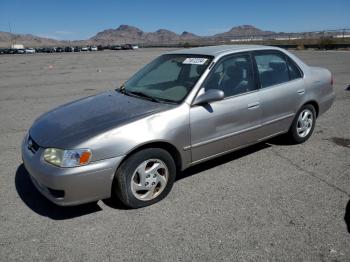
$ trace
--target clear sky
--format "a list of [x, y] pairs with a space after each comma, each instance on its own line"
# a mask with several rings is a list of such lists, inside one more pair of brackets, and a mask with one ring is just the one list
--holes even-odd
[[73, 40], [78, 39], [86, 39], [105, 29], [116, 28], [121, 24], [133, 25], [147, 32], [154, 31], [163, 28], [179, 33], [187, 31], [200, 35], [210, 35], [226, 31], [236, 25], [249, 24], [265, 30], [292, 32], [314, 31], [328, 29], [350, 28], [350, 0], [295, 0], [291, 1], [281, 0], [208, 0], [204, 1], [196, 0], [126, 0], [122, 1], [102, 0], [58, 0], [54, 1], [44, 0], [28, 0], [24, 1], [14, 0], [2, 0], [0, 6], [0, 31], [9, 31], [10, 25], [14, 33], [29, 33], [52, 38]]

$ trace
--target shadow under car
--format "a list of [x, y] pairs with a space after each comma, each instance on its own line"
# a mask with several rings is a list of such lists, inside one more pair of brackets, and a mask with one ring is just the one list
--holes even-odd
[[[23, 202], [31, 209], [39, 215], [48, 217], [54, 220], [63, 220], [86, 215], [103, 210], [96, 202], [74, 206], [68, 206], [64, 207], [56, 205], [44, 197], [36, 188], [30, 178], [30, 175], [22, 163], [17, 169], [15, 177], [15, 184], [18, 194]], [[215, 167], [235, 160], [264, 149], [271, 146], [265, 143], [264, 143], [260, 143], [225, 155], [224, 155], [189, 168], [178, 174], [176, 178], [176, 181], [195, 175], [201, 172]], [[127, 209], [125, 206], [113, 197], [114, 198], [102, 200], [104, 204], [114, 209]]]

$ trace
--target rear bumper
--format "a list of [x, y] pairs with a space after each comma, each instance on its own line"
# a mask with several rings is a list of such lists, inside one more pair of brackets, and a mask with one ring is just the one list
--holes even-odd
[[326, 112], [328, 110], [329, 110], [333, 103], [335, 99], [335, 93], [333, 92], [326, 96], [320, 101], [319, 108], [319, 116]]
[[36, 188], [47, 198], [54, 203], [61, 206], [77, 205], [98, 200], [107, 198], [111, 196], [112, 184], [116, 170], [120, 163], [123, 157], [116, 157], [95, 162], [85, 166], [70, 168], [59, 168], [45, 162], [42, 158], [43, 149], [41, 148], [36, 152], [34, 153], [27, 148], [26, 141], [24, 141], [22, 145], [22, 157], [24, 165], [30, 175], [32, 181]]

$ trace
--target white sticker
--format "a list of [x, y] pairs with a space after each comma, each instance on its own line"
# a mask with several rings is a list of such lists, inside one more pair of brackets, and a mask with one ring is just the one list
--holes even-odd
[[209, 59], [205, 58], [186, 58], [183, 62], [183, 64], [192, 64], [201, 65], [205, 64], [205, 62]]

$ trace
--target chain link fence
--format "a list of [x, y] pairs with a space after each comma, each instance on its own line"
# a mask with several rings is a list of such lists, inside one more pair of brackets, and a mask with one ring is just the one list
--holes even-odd
[[350, 29], [337, 29], [333, 30], [327, 30], [307, 32], [295, 33], [275, 33], [271, 34], [253, 35], [230, 36], [220, 37], [215, 38], [217, 41], [224, 40], [228, 40], [232, 42], [242, 42], [263, 41], [267, 41], [271, 40], [278, 41], [304, 40], [313, 39], [326, 39], [324, 38], [333, 39], [350, 39]]

